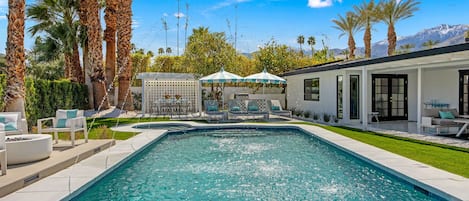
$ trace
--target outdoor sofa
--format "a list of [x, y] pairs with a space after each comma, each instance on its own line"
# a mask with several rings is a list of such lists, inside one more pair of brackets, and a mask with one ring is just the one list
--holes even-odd
[[458, 128], [462, 125], [453, 121], [460, 119], [457, 109], [453, 108], [449, 109], [443, 108], [425, 108], [422, 112], [422, 126], [424, 132], [426, 128], [432, 128], [436, 130], [437, 135], [441, 134], [441, 128]]

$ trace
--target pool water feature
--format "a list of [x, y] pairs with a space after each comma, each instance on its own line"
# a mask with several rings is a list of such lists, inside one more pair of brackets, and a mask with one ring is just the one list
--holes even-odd
[[428, 196], [420, 189], [382, 171], [363, 161], [297, 129], [205, 129], [171, 133], [125, 163], [77, 196], [72, 200], [436, 200], [441, 198]]

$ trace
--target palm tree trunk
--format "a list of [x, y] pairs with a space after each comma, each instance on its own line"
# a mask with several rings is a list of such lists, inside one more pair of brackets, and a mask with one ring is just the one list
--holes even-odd
[[105, 37], [106, 45], [106, 66], [105, 70], [106, 74], [106, 86], [108, 87], [112, 85], [112, 87], [109, 92], [109, 100], [112, 106], [114, 103], [114, 98], [115, 92], [113, 84], [116, 71], [116, 32], [117, 18], [118, 0], [106, 0], [105, 18], [106, 25], [106, 29], [104, 33]]
[[78, 83], [84, 84], [85, 82], [84, 73], [80, 63], [80, 56], [78, 46], [78, 44], [74, 44], [72, 56], [73, 67], [72, 72], [73, 78], [74, 76]]
[[396, 43], [397, 39], [394, 26], [393, 24], [389, 24], [388, 29], [388, 56], [389, 56], [393, 55], [396, 47]]
[[371, 58], [371, 28], [368, 24], [365, 30], [364, 36], [363, 40], [364, 38], [365, 50], [365, 58]]
[[90, 66], [92, 70], [90, 77], [92, 84], [94, 92], [93, 91], [94, 99], [94, 106], [95, 110], [100, 109], [109, 109], [109, 103], [107, 99], [106, 94], [105, 78], [102, 60], [103, 58], [101, 36], [101, 29], [99, 9], [99, 3], [95, 0], [81, 0], [82, 5], [86, 6], [87, 16], [86, 14], [87, 19], [86, 22], [88, 37], [88, 44], [89, 52], [88, 57]]
[[349, 57], [350, 59], [354, 59], [355, 57], [355, 52], [356, 46], [354, 45], [356, 45], [352, 34], [350, 32], [348, 40], [349, 52], [350, 50], [349, 55]]
[[7, 39], [6, 50], [7, 85], [5, 93], [5, 111], [10, 111], [21, 112], [23, 118], [26, 118], [25, 109], [25, 91], [24, 87], [25, 67], [26, 69], [25, 60], [24, 38], [25, 20], [25, 0], [9, 0], [8, 3], [9, 8], [8, 17]]
[[118, 48], [117, 52], [119, 56], [117, 61], [118, 67], [120, 70], [119, 81], [118, 104], [120, 108], [122, 107], [126, 110], [133, 110], [133, 106], [132, 95], [130, 91], [130, 83], [132, 75], [131, 51], [131, 34], [132, 12], [131, 8], [132, 0], [124, 0], [120, 1], [119, 8], [118, 17], [119, 21], [117, 22]]
[[71, 70], [73, 66], [72, 58], [72, 54], [67, 52], [65, 53], [64, 54], [64, 76], [65, 78], [73, 81], [73, 77], [71, 73], [72, 72]]

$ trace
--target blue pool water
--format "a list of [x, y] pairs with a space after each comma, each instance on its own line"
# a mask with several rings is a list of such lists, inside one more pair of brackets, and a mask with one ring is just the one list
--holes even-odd
[[394, 177], [314, 137], [295, 129], [219, 129], [215, 130], [196, 130], [171, 134], [151, 146], [109, 174], [76, 197], [72, 200], [430, 200], [434, 199], [417, 190], [413, 186]]

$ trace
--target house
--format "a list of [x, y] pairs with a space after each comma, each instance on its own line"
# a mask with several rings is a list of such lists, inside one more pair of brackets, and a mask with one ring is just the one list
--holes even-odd
[[379, 113], [379, 121], [394, 120], [403, 120], [414, 121], [421, 125], [422, 109], [428, 107], [440, 107], [457, 108], [460, 114], [468, 115], [469, 111], [469, 43], [456, 45], [379, 58], [330, 63], [316, 66], [312, 66], [294, 70], [283, 74], [288, 83], [286, 92], [288, 109], [294, 108], [318, 114], [326, 113], [338, 117], [342, 123], [361, 123], [365, 129], [369, 121], [371, 113]]

